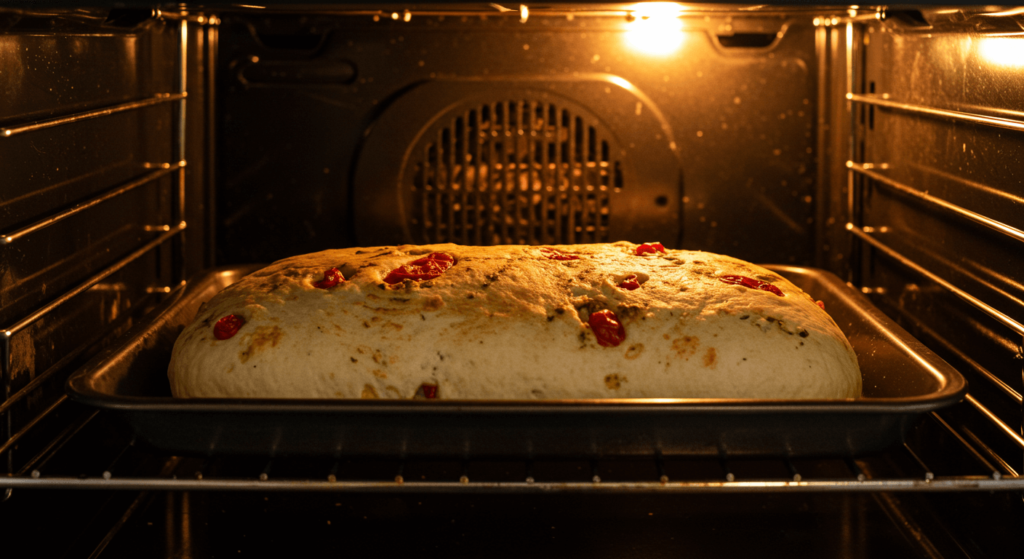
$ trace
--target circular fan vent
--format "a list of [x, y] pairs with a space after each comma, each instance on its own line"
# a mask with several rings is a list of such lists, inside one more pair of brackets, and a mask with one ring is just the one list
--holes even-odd
[[352, 174], [351, 225], [359, 245], [454, 243], [473, 245], [518, 244], [571, 244], [625, 240], [674, 242], [678, 233], [682, 183], [678, 154], [671, 130], [656, 106], [627, 81], [613, 76], [597, 75], [561, 79], [549, 76], [505, 78], [437, 80], [415, 86], [388, 102], [368, 129]]
[[430, 243], [452, 242], [478, 245], [601, 242], [609, 240], [609, 220], [615, 196], [623, 187], [622, 163], [612, 155], [620, 153], [612, 137], [595, 117], [549, 102], [520, 100], [485, 104], [437, 119], [430, 133], [421, 136], [402, 180], [412, 204], [408, 218], [415, 242]]

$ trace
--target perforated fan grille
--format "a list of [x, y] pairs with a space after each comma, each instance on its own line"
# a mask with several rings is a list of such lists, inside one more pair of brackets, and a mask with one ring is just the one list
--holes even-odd
[[412, 228], [422, 242], [454, 242], [479, 245], [603, 242], [609, 240], [608, 229], [612, 195], [623, 187], [621, 164], [610, 155], [618, 152], [607, 132], [596, 121], [550, 103], [534, 101], [510, 101], [481, 106], [450, 118], [432, 137], [421, 143], [409, 186], [413, 199]]

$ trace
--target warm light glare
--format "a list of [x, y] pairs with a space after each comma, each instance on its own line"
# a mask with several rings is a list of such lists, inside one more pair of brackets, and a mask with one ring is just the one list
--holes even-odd
[[629, 47], [644, 53], [654, 55], [666, 55], [679, 49], [683, 41], [683, 35], [682, 22], [679, 17], [682, 8], [679, 4], [664, 2], [636, 4], [631, 13], [633, 19], [627, 23], [626, 40]]
[[979, 55], [985, 60], [990, 63], [1001, 66], [1018, 67], [1024, 67], [1024, 38], [1010, 37], [991, 37], [979, 39]]

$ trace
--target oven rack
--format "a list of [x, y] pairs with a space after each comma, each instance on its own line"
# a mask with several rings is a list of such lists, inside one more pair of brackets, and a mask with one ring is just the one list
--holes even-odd
[[[170, 293], [176, 285], [184, 285], [187, 275], [184, 233], [188, 226], [186, 222], [186, 123], [189, 19], [203, 25], [216, 25], [220, 22], [214, 17], [181, 15], [153, 10], [153, 16], [158, 19], [177, 20], [177, 48], [173, 91], [156, 93], [151, 96], [65, 115], [0, 128], [1, 139], [163, 105], [171, 105], [174, 111], [170, 137], [171, 157], [169, 161], [144, 163], [142, 173], [96, 194], [66, 209], [51, 213], [16, 230], [0, 234], [0, 247], [17, 243], [28, 236], [88, 210], [141, 188], [156, 188], [160, 179], [173, 175], [171, 195], [171, 219], [169, 223], [144, 226], [144, 231], [156, 236], [16, 322], [0, 329], [0, 382], [3, 392], [0, 401], [0, 416], [3, 422], [4, 438], [0, 446], [0, 457], [4, 457], [8, 474], [14, 470], [13, 451], [22, 437], [48, 416], [67, 402], [67, 396], [63, 394], [41, 412], [30, 418], [16, 432], [12, 414], [14, 405], [32, 395], [61, 368], [55, 365], [18, 390], [13, 389], [13, 337], [28, 329], [61, 306], [87, 291], [104, 287], [101, 282], [161, 247], [172, 244], [172, 285], [146, 286], [146, 293]], [[10, 495], [8, 491], [0, 495], [0, 503]]]
[[[548, 459], [421, 458], [346, 456], [324, 457], [169, 457], [149, 450], [125, 433], [114, 443], [96, 447], [89, 433], [119, 420], [111, 412], [89, 409], [16, 473], [0, 477], [0, 487], [29, 489], [306, 492], [365, 493], [745, 493], [836, 492], [984, 492], [1024, 490], [1024, 477], [970, 433], [963, 433], [935, 411], [919, 426], [953, 439], [968, 467], [953, 475], [928, 465], [917, 445], [906, 442], [881, 456], [815, 459], [653, 456], [645, 457], [584, 457]], [[81, 466], [81, 451], [68, 450], [66, 463], [61, 465], [63, 449], [84, 445], [93, 448], [89, 466]]]

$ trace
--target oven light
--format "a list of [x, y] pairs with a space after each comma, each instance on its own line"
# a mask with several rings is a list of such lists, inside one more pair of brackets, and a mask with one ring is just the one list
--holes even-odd
[[979, 39], [978, 52], [983, 59], [988, 62], [999, 66], [1020, 67], [1024, 66], [1024, 38], [1011, 37], [989, 37]]
[[680, 4], [668, 2], [639, 3], [631, 9], [625, 36], [626, 42], [629, 47], [643, 53], [653, 55], [667, 55], [679, 49], [683, 42], [683, 29], [682, 22], [679, 17], [684, 8]]

